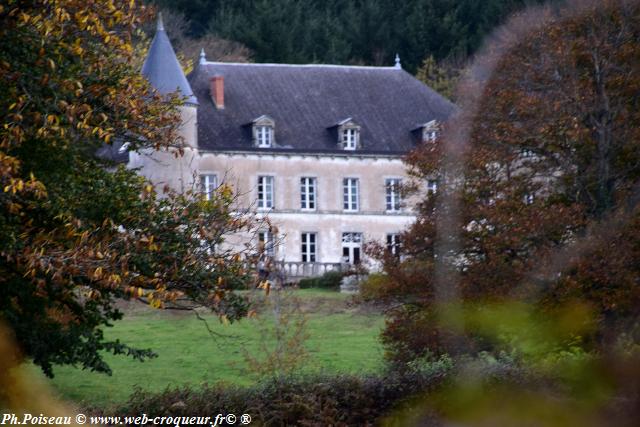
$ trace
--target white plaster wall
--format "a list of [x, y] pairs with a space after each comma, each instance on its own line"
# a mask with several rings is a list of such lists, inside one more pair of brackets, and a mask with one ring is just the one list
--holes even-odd
[[[301, 262], [301, 232], [317, 232], [317, 262], [342, 262], [342, 232], [362, 232], [366, 241], [376, 240], [384, 242], [387, 234], [400, 232], [416, 219], [409, 206], [399, 213], [387, 213], [385, 201], [385, 178], [407, 178], [404, 165], [400, 158], [361, 156], [325, 156], [240, 153], [200, 153], [197, 159], [198, 174], [209, 173], [217, 174], [219, 180], [230, 184], [240, 195], [240, 208], [254, 206], [257, 195], [257, 180], [259, 175], [273, 175], [275, 185], [275, 209], [266, 213], [273, 224], [277, 226], [279, 236], [283, 238], [282, 244], [278, 249], [277, 258], [287, 261]], [[300, 211], [300, 177], [317, 177], [317, 204], [315, 212]], [[360, 211], [353, 213], [343, 211], [343, 178], [359, 178], [359, 193]]]
[[197, 144], [197, 110], [195, 106], [187, 105], [179, 107], [182, 121], [182, 125], [177, 132], [186, 145], [183, 156], [176, 156], [176, 150], [170, 149], [161, 151], [151, 150], [142, 150], [138, 153], [130, 152], [128, 167], [132, 169], [139, 169], [140, 173], [152, 182], [161, 195], [163, 187], [168, 186], [176, 191], [183, 192], [193, 188], [197, 175], [197, 161], [198, 157]]

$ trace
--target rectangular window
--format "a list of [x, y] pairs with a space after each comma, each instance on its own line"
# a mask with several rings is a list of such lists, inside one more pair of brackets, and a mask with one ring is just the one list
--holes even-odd
[[401, 193], [400, 195], [401, 179], [385, 179], [386, 197], [386, 211], [391, 212], [397, 212], [401, 210]]
[[206, 200], [211, 200], [213, 196], [213, 193], [217, 187], [217, 176], [213, 174], [204, 174], [200, 176], [200, 188], [201, 194], [203, 194]]
[[356, 178], [343, 178], [343, 209], [346, 211], [359, 211], [359, 180]]
[[342, 131], [342, 144], [344, 150], [355, 150], [357, 146], [358, 129], [354, 128], [347, 128]]
[[356, 264], [360, 263], [361, 259], [362, 233], [352, 232], [342, 233], [342, 239], [343, 263]]
[[433, 128], [424, 128], [423, 131], [423, 141], [425, 142], [432, 143], [436, 141], [438, 137], [438, 133], [437, 129]]
[[301, 209], [306, 210], [316, 210], [316, 178], [308, 177], [302, 177], [300, 181]]
[[398, 234], [387, 234], [386, 239], [386, 243], [387, 251], [391, 254], [395, 256], [399, 256], [400, 254], [400, 235]]
[[427, 193], [428, 195], [432, 195], [436, 193], [438, 188], [438, 181], [436, 180], [431, 179], [427, 181]]
[[261, 148], [270, 148], [272, 145], [273, 128], [269, 126], [256, 126], [256, 134], [257, 146]]
[[258, 176], [258, 209], [270, 209], [274, 208], [274, 176]]
[[269, 231], [261, 231], [263, 232], [258, 232], [258, 236], [259, 246], [258, 248], [260, 253], [265, 255], [269, 257], [275, 257], [275, 241], [273, 233]]
[[301, 233], [301, 250], [302, 262], [309, 263], [316, 262], [317, 248], [317, 233]]

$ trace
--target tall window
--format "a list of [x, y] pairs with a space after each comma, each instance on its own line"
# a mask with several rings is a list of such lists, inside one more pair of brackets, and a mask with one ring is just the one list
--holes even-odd
[[346, 211], [359, 211], [359, 180], [356, 178], [343, 178], [343, 209]]
[[397, 212], [401, 210], [401, 195], [400, 193], [401, 179], [385, 179], [386, 195], [386, 210], [389, 212]]
[[310, 177], [302, 177], [300, 181], [301, 209], [306, 210], [316, 210], [316, 191], [317, 183], [316, 178]]
[[347, 128], [342, 130], [342, 145], [344, 150], [355, 150], [357, 146], [358, 134], [358, 128]]
[[352, 232], [342, 233], [342, 242], [343, 258], [343, 262], [353, 264], [358, 264], [361, 260], [362, 233]]
[[258, 176], [258, 209], [270, 209], [274, 207], [274, 176]]
[[422, 138], [423, 142], [431, 143], [435, 142], [438, 138], [439, 134], [439, 125], [437, 121], [433, 120], [424, 125], [422, 129]]
[[270, 126], [261, 125], [256, 127], [255, 131], [256, 133], [256, 143], [259, 148], [269, 148], [272, 146], [273, 138], [273, 128]]
[[535, 196], [534, 193], [526, 193], [525, 195], [524, 193], [523, 200], [524, 204], [529, 205], [533, 204], [535, 200]]
[[258, 233], [259, 251], [263, 254], [269, 257], [275, 257], [275, 241], [273, 233], [269, 231], [263, 231]]
[[386, 239], [386, 245], [387, 251], [391, 254], [395, 256], [399, 256], [400, 254], [400, 235], [398, 234], [387, 234]]
[[438, 188], [438, 181], [433, 179], [431, 179], [427, 181], [427, 193], [428, 195], [432, 195], [436, 193]]
[[200, 176], [200, 188], [201, 194], [203, 194], [206, 200], [212, 200], [214, 190], [217, 188], [217, 176], [214, 174], [204, 174]]
[[316, 262], [317, 248], [317, 233], [301, 233], [301, 248], [302, 262]]

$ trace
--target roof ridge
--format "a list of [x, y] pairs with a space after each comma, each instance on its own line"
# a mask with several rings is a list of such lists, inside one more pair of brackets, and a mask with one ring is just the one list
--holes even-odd
[[375, 66], [353, 65], [325, 64], [317, 64], [313, 63], [309, 64], [297, 64], [275, 63], [253, 63], [231, 62], [209, 61], [200, 62], [201, 65], [222, 65], [245, 66], [285, 67], [292, 67], [311, 68], [315, 67], [322, 68], [342, 68], [378, 70], [398, 70], [398, 68], [394, 66]]

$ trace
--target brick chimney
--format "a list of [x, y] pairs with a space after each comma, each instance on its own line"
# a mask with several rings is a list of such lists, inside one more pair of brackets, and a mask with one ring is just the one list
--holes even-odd
[[213, 101], [217, 109], [224, 109], [224, 76], [217, 75], [210, 78], [210, 94]]

